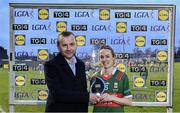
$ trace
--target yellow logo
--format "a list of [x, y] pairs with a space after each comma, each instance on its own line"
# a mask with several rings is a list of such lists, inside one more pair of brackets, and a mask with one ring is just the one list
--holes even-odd
[[25, 77], [23, 76], [16, 76], [15, 79], [15, 85], [18, 86], [25, 86]]
[[144, 78], [140, 77], [135, 77], [134, 82], [135, 87], [140, 88], [141, 88], [146, 85], [145, 84]]
[[102, 20], [109, 20], [110, 18], [110, 10], [106, 9], [101, 9], [99, 12], [99, 19]]
[[57, 32], [63, 32], [67, 30], [67, 22], [61, 21], [56, 23], [56, 28]]
[[49, 17], [49, 11], [50, 10], [46, 9], [42, 8], [44, 9], [39, 9], [38, 12], [38, 18], [42, 20], [47, 20]]
[[168, 57], [167, 52], [165, 51], [159, 51], [157, 54], [157, 59], [160, 61], [166, 61]]
[[25, 35], [15, 35], [15, 44], [19, 46], [24, 45], [25, 45]]
[[167, 10], [159, 10], [158, 13], [158, 20], [160, 20], [164, 21], [169, 20], [169, 11]]
[[116, 25], [116, 31], [120, 33], [123, 33], [127, 31], [127, 23], [125, 22], [117, 22]]
[[124, 64], [120, 63], [117, 65], [118, 70], [122, 72], [125, 72], [126, 68], [126, 66]]
[[156, 100], [160, 102], [165, 102], [167, 97], [165, 92], [161, 91], [157, 93], [156, 96]]
[[49, 51], [45, 49], [41, 49], [39, 50], [38, 51], [38, 58], [41, 60], [47, 60], [49, 56], [48, 52]]
[[86, 40], [85, 36], [84, 36], [80, 35], [82, 36], [77, 36], [76, 39], [77, 46], [85, 46]]
[[8, 64], [4, 64], [3, 67], [5, 69], [9, 69], [9, 65]]
[[136, 46], [140, 47], [145, 46], [146, 41], [145, 36], [136, 36], [135, 39], [136, 42], [135, 43]]
[[48, 96], [48, 91], [46, 90], [38, 90], [38, 100], [46, 100]]

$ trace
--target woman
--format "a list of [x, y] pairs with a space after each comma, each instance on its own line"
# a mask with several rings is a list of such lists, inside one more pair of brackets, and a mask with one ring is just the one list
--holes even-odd
[[132, 96], [130, 91], [128, 78], [126, 74], [122, 72], [120, 72], [115, 66], [114, 68], [115, 54], [113, 50], [110, 46], [106, 45], [105, 45], [101, 47], [99, 53], [99, 59], [102, 66], [101, 71], [96, 73], [96, 75], [92, 78], [100, 78], [104, 83], [104, 89], [103, 93], [99, 96], [99, 102], [97, 102], [94, 106], [93, 112], [124, 112], [123, 105], [131, 105], [132, 101]]

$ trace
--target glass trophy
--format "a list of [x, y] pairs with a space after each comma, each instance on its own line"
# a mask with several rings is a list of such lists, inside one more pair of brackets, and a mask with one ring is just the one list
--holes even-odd
[[105, 85], [104, 82], [101, 78], [97, 77], [93, 77], [91, 80], [90, 92], [93, 93], [94, 93], [98, 96], [99, 96], [103, 93], [105, 89]]

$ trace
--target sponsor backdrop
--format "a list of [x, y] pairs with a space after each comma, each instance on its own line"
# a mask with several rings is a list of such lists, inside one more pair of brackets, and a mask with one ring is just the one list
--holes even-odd
[[167, 102], [168, 62], [168, 55], [172, 29], [172, 6], [166, 7], [158, 6], [160, 7], [150, 7], [148, 6], [135, 8], [133, 7], [123, 7], [119, 6], [113, 7], [92, 7], [90, 6], [86, 7], [61, 7], [57, 8], [45, 7], [13, 8], [11, 18], [13, 18], [11, 33], [15, 42], [10, 46], [15, 47], [14, 56], [16, 60], [13, 66], [13, 71], [15, 74], [13, 78], [15, 82], [11, 83], [16, 87], [13, 93], [14, 100], [30, 100], [43, 101], [47, 99], [48, 92], [44, 78], [43, 66], [44, 62], [54, 57], [58, 51], [56, 45], [58, 34], [64, 31], [72, 31], [76, 37], [77, 46], [78, 46], [76, 55], [85, 62], [86, 66], [87, 80], [91, 77], [93, 72], [99, 70], [100, 66], [98, 62], [98, 50], [101, 45], [106, 44], [110, 45], [116, 53], [116, 64], [118, 69], [123, 72], [127, 73], [129, 80], [134, 102]]

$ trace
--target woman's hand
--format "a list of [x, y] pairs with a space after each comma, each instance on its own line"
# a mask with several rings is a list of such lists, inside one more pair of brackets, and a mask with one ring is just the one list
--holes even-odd
[[114, 96], [107, 94], [109, 93], [105, 93], [103, 94], [102, 94], [100, 98], [100, 102], [109, 102], [113, 101]]

